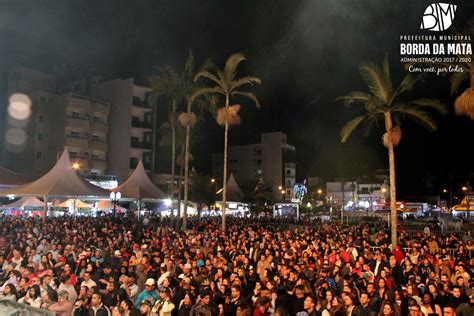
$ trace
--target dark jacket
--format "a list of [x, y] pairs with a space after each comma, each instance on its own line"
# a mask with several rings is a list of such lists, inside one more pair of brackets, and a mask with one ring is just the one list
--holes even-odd
[[108, 308], [103, 304], [95, 311], [92, 307], [89, 310], [89, 316], [109, 316], [110, 314], [110, 312]]

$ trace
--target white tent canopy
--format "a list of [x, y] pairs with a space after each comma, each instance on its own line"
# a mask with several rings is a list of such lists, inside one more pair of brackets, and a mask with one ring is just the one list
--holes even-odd
[[92, 208], [93, 206], [93, 204], [89, 204], [82, 201], [78, 199], [69, 199], [65, 201], [53, 206], [59, 207], [63, 207], [84, 208]]
[[[233, 174], [231, 173], [228, 180], [227, 185], [226, 200], [229, 201], [237, 202], [241, 202], [244, 196], [243, 192], [237, 183]], [[222, 195], [222, 193], [223, 189], [220, 189], [217, 193], [217, 194]]]
[[45, 203], [33, 196], [28, 196], [30, 197], [24, 197], [14, 202], [2, 207], [2, 208], [7, 209], [12, 208], [16, 208], [35, 207], [43, 207]]
[[[110, 200], [102, 200], [98, 202], [97, 207], [98, 210], [112, 210], [114, 207]], [[127, 209], [118, 205], [116, 205], [116, 210], [123, 213], [127, 211]]]
[[161, 190], [155, 186], [149, 178], [145, 171], [142, 161], [140, 161], [134, 171], [127, 180], [117, 187], [112, 190], [112, 191], [121, 193], [122, 197], [126, 198], [130, 198], [139, 200], [146, 199], [161, 199], [165, 198], [165, 194]]
[[109, 191], [93, 185], [88, 182], [78, 175], [72, 166], [69, 156], [68, 150], [65, 147], [65, 149], [57, 163], [50, 171], [40, 178], [30, 183], [20, 186], [0, 191], [0, 195], [21, 195], [44, 196], [61, 196], [72, 197], [76, 196], [101, 197], [109, 197]]

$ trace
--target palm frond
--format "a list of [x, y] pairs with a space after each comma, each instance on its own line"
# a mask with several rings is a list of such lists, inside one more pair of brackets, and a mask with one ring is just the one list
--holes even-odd
[[187, 73], [190, 78], [194, 72], [195, 63], [194, 56], [191, 50], [189, 50], [188, 56], [186, 61], [184, 69], [185, 73]]
[[367, 103], [371, 97], [370, 95], [364, 92], [358, 91], [353, 91], [346, 95], [347, 96], [342, 96], [335, 99], [335, 101], [343, 101], [345, 106], [349, 106], [355, 103], [359, 102], [363, 103]]
[[388, 102], [390, 93], [388, 85], [385, 81], [382, 73], [379, 67], [373, 63], [369, 62], [364, 62], [359, 65], [359, 70], [363, 79], [366, 83], [373, 94], [385, 102]]
[[435, 121], [431, 117], [427, 111], [421, 110], [409, 105], [398, 106], [398, 107], [391, 112], [397, 115], [402, 115], [412, 120], [421, 125], [427, 129], [434, 132], [437, 128]]
[[383, 68], [384, 80], [385, 80], [387, 84], [387, 88], [390, 90], [392, 90], [391, 74], [389, 64], [388, 58], [388, 54], [386, 54], [384, 58], [383, 64]]
[[261, 80], [260, 79], [256, 77], [247, 76], [245, 77], [244, 77], [232, 82], [230, 89], [231, 91], [244, 85], [251, 84], [249, 85], [257, 84], [261, 84]]
[[194, 78], [194, 80], [195, 82], [201, 78], [205, 78], [213, 82], [219, 86], [223, 89], [224, 89], [223, 85], [222, 84], [222, 80], [213, 74], [208, 71], [205, 70], [203, 71], [198, 72]]
[[432, 99], [424, 98], [422, 99], [415, 100], [409, 102], [409, 105], [414, 105], [418, 107], [425, 108], [430, 108], [435, 110], [441, 114], [443, 115], [447, 114], [448, 110], [447, 106], [441, 101], [436, 99]]
[[368, 137], [374, 128], [378, 127], [378, 119], [376, 115], [369, 115], [371, 116], [366, 116], [366, 118], [364, 122], [365, 128], [363, 135], [366, 137]]
[[450, 81], [451, 83], [451, 87], [450, 91], [451, 95], [453, 95], [458, 91], [459, 87], [464, 80], [468, 79], [468, 74], [470, 74], [466, 71], [462, 71], [464, 72], [455, 72], [453, 75], [452, 73]]
[[221, 90], [223, 89], [219, 87], [212, 87], [210, 88], [203, 88], [196, 90], [190, 98], [193, 102], [194, 100], [194, 99], [200, 96], [210, 94], [221, 94], [225, 95], [225, 91]]
[[250, 99], [255, 103], [257, 108], [260, 108], [261, 106], [257, 98], [254, 94], [249, 92], [234, 91], [233, 90], [232, 95], [239, 95], [244, 96]]
[[400, 94], [404, 92], [408, 92], [412, 90], [415, 84], [418, 80], [419, 79], [415, 79], [412, 75], [408, 74], [409, 75], [406, 75], [400, 84], [398, 90], [398, 94]]
[[239, 64], [246, 59], [243, 53], [233, 53], [227, 60], [225, 64], [224, 71], [226, 76], [229, 81], [233, 80], [236, 70]]
[[346, 143], [348, 139], [352, 133], [362, 122], [366, 117], [366, 116], [361, 115], [363, 116], [358, 116], [353, 119], [346, 124], [342, 129], [340, 133], [341, 141], [341, 143]]

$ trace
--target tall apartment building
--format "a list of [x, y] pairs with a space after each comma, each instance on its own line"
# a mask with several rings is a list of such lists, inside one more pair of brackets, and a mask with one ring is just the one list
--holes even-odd
[[[2, 163], [6, 168], [31, 173], [44, 173], [52, 167], [65, 146], [69, 149], [72, 161], [79, 163], [79, 172], [91, 176], [100, 176], [110, 174], [118, 176], [121, 181], [125, 180], [141, 159], [150, 170], [152, 146], [152, 126], [153, 112], [146, 102], [146, 96], [151, 89], [133, 84], [133, 79], [118, 79], [100, 82], [98, 78], [85, 79], [61, 85], [61, 89], [57, 88], [56, 78], [52, 75], [23, 67], [17, 67], [12, 70], [8, 79], [7, 95], [20, 92], [29, 96], [32, 101], [32, 112], [29, 120], [20, 127], [26, 136], [26, 141], [20, 146], [10, 144], [4, 136], [5, 152]], [[17, 128], [18, 123], [7, 117], [4, 125], [6, 129]]]
[[[296, 170], [295, 163], [295, 147], [287, 143], [287, 135], [281, 132], [262, 133], [260, 143], [240, 146], [228, 146], [228, 167], [229, 173], [233, 173], [238, 182], [256, 182], [261, 177], [265, 183], [270, 186], [276, 199], [284, 198], [289, 201], [293, 195], [293, 187], [295, 183]], [[213, 178], [222, 179], [223, 173], [223, 154], [213, 154]], [[279, 187], [284, 188], [285, 194], [281, 193]]]
[[153, 144], [153, 109], [147, 102], [147, 97], [152, 89], [134, 84], [133, 78], [128, 79], [117, 79], [106, 81], [99, 83], [97, 90], [98, 95], [109, 101], [111, 105], [110, 126], [112, 127], [110, 131], [109, 144], [110, 148], [109, 155], [109, 173], [118, 176], [121, 181], [125, 180], [137, 165], [140, 159], [143, 161], [144, 166], [147, 171], [151, 171]]

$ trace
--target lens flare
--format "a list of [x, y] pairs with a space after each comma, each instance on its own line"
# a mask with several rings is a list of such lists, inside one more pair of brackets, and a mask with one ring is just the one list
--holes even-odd
[[10, 96], [9, 101], [8, 112], [11, 117], [17, 120], [24, 120], [28, 119], [31, 114], [31, 100], [26, 94], [16, 93]]
[[23, 129], [19, 128], [11, 128], [9, 129], [8, 129], [5, 135], [5, 138], [6, 142], [12, 145], [19, 146], [24, 144], [27, 140], [27, 135], [25, 131]]

